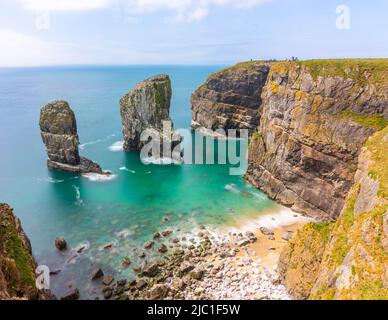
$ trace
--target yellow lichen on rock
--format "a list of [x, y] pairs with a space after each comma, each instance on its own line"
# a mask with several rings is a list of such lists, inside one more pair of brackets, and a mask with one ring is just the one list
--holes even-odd
[[[355, 183], [350, 191], [344, 208], [337, 222], [325, 227], [325, 237], [322, 236], [322, 228], [317, 224], [311, 224], [300, 231], [292, 240], [281, 256], [279, 270], [291, 294], [297, 299], [388, 299], [388, 221], [387, 174], [388, 155], [384, 147], [388, 137], [388, 126], [369, 139], [361, 152], [359, 166], [355, 179]], [[372, 178], [370, 172], [374, 173]]]

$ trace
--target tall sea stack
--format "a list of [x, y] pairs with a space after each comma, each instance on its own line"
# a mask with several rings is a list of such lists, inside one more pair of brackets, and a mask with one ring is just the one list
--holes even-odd
[[[170, 122], [172, 127], [172, 122], [169, 115], [172, 92], [171, 83], [169, 76], [165, 74], [161, 74], [145, 80], [136, 85], [133, 89], [120, 100], [120, 110], [122, 121], [122, 127], [124, 139], [124, 151], [140, 151], [147, 142], [141, 141], [141, 134], [147, 131], [156, 134], [162, 133], [163, 127], [163, 122]], [[163, 139], [169, 139], [174, 140], [172, 134], [177, 137], [172, 130], [170, 136], [163, 135]]]
[[42, 139], [46, 147], [48, 158], [47, 164], [50, 169], [59, 170], [77, 173], [97, 173], [102, 174], [103, 172], [100, 166], [87, 158], [80, 157], [78, 149], [79, 139], [77, 132], [77, 126], [74, 112], [66, 101], [59, 100], [50, 103], [41, 109], [40, 118], [40, 127]]

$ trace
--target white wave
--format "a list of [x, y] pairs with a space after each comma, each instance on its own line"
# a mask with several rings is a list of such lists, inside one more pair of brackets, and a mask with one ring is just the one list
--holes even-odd
[[93, 182], [104, 182], [113, 180], [117, 178], [117, 175], [111, 174], [104, 174], [92, 173], [82, 174], [83, 177], [88, 179]]
[[109, 147], [109, 150], [113, 152], [119, 152], [123, 151], [124, 143], [124, 141], [119, 141], [117, 142], [116, 142]]
[[295, 223], [306, 223], [314, 221], [312, 218], [309, 218], [294, 212], [291, 209], [281, 206], [280, 205], [278, 210], [260, 215], [256, 218], [243, 218], [239, 220], [238, 226], [234, 227], [226, 227], [225, 229], [229, 231], [236, 232], [257, 230], [261, 227], [266, 227], [273, 230], [283, 227], [289, 226]]
[[255, 198], [259, 200], [268, 200], [268, 196], [263, 193], [251, 192], [250, 192], [253, 196]]
[[123, 171], [129, 172], [133, 174], [136, 174], [136, 171], [134, 170], [129, 169], [124, 166], [122, 167], [118, 170]]
[[142, 159], [142, 162], [147, 165], [149, 164], [160, 165], [182, 165], [182, 161], [170, 158], [161, 158], [151, 157], [147, 157]]
[[90, 248], [90, 244], [87, 240], [86, 242], [81, 243], [77, 245], [74, 249], [74, 251], [75, 251], [79, 254], [80, 254], [89, 249]]
[[37, 180], [40, 182], [44, 182], [53, 183], [55, 184], [64, 182], [66, 180], [53, 179], [55, 178], [50, 177], [47, 177], [43, 178], [38, 178]]
[[225, 186], [225, 190], [230, 191], [234, 193], [240, 193], [240, 192], [236, 185], [234, 184], [228, 184], [226, 185]]
[[72, 185], [76, 192], [76, 200], [75, 204], [78, 205], [82, 205], [83, 203], [83, 201], [81, 197], [80, 188], [75, 185]]
[[84, 150], [86, 146], [92, 145], [100, 143], [109, 141], [112, 138], [116, 136], [116, 134], [112, 134], [102, 139], [98, 139], [94, 141], [88, 142], [80, 145], [79, 148], [79, 149]]

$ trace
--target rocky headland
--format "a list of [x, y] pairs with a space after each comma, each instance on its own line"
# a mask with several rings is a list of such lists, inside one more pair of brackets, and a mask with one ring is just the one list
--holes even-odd
[[77, 131], [77, 127], [75, 114], [66, 101], [58, 100], [50, 103], [41, 109], [40, 118], [40, 127], [42, 140], [46, 147], [48, 159], [47, 162], [49, 169], [85, 174], [89, 173], [106, 174], [97, 163], [79, 155], [79, 139]]
[[153, 142], [159, 144], [160, 148], [160, 158], [163, 153], [163, 145], [170, 144], [172, 149], [180, 142], [180, 136], [175, 133], [170, 115], [170, 108], [172, 93], [171, 80], [167, 74], [163, 74], [154, 76], [139, 83], [127, 94], [120, 99], [120, 110], [122, 122], [122, 128], [124, 140], [124, 151], [140, 151], [150, 141], [141, 138], [145, 135], [149, 138], [153, 137]]
[[[136, 262], [127, 258], [122, 261], [122, 267], [132, 268], [137, 275], [132, 279], [117, 279], [98, 268], [90, 276], [90, 281], [99, 288], [93, 292], [94, 298], [126, 300], [135, 299], [386, 299], [388, 295], [388, 186], [386, 146], [388, 142], [388, 60], [325, 60], [282, 62], [247, 62], [214, 74], [192, 95], [193, 127], [203, 126], [207, 129], [246, 129], [250, 130], [249, 165], [246, 180], [267, 193], [271, 198], [299, 213], [312, 217], [315, 221], [288, 210], [287, 223], [280, 223], [273, 227], [261, 222], [233, 231], [223, 232], [204, 226], [194, 226], [190, 234], [172, 229], [155, 232], [144, 245]], [[41, 298], [33, 285], [35, 264], [28, 241], [9, 206], [0, 205], [0, 298]], [[120, 101], [126, 151], [139, 151], [144, 144], [140, 140], [141, 132], [148, 129], [160, 132], [164, 120], [168, 121], [171, 96], [171, 84], [168, 76], [160, 75], [142, 82]], [[42, 137], [48, 149], [49, 167], [61, 169], [82, 167], [78, 151], [78, 138], [74, 114], [66, 102], [60, 101], [49, 105], [42, 111], [41, 120]], [[80, 295], [78, 289], [74, 288], [63, 299], [78, 299]], [[82, 255], [86, 248], [67, 250], [70, 255]], [[57, 239], [57, 249], [64, 248], [65, 239]], [[115, 245], [110, 242], [102, 250], [111, 250]], [[275, 214], [268, 219], [275, 222], [280, 216]]]
[[[255, 62], [240, 64], [209, 77], [218, 79], [218, 83], [222, 83], [225, 76], [233, 73], [238, 77], [241, 67], [252, 71], [252, 65], [270, 67], [267, 79], [258, 90], [262, 92], [261, 103], [258, 107], [258, 122], [250, 140], [249, 155], [249, 167], [245, 179], [265, 192], [276, 201], [323, 222], [309, 224], [299, 231], [284, 251], [279, 268], [283, 281], [292, 297], [299, 299], [379, 299], [387, 297], [387, 278], [388, 263], [385, 245], [387, 234], [385, 223], [387, 217], [386, 154], [384, 144], [387, 140], [386, 127], [388, 123], [388, 61], [383, 59], [364, 60], [323, 60], [263, 63]], [[198, 99], [198, 91], [192, 100], [193, 119], [202, 119], [197, 113], [203, 104], [216, 106], [219, 98], [213, 97], [209, 103], [206, 96]], [[214, 107], [215, 117], [231, 119], [244, 114], [239, 107], [235, 107], [235, 113]], [[235, 92], [225, 85], [226, 94], [234, 98]], [[200, 120], [198, 124], [214, 130], [210, 123]], [[197, 90], [202, 93], [207, 91], [206, 84]]]

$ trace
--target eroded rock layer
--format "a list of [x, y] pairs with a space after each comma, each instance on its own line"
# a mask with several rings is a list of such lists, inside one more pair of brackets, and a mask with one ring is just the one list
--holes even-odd
[[349, 193], [343, 210], [336, 223], [313, 223], [300, 230], [282, 253], [279, 268], [284, 283], [295, 299], [337, 299], [366, 300], [379, 299], [386, 300], [388, 295], [388, 173], [386, 169], [388, 164], [388, 154], [385, 147], [388, 141], [388, 126], [369, 139], [362, 151], [359, 164], [354, 183]]
[[79, 138], [77, 132], [77, 128], [76, 119], [73, 111], [66, 101], [58, 100], [60, 101], [54, 101], [42, 108], [40, 115], [40, 127], [42, 139], [46, 147], [48, 158], [47, 164], [50, 169], [59, 170], [77, 173], [97, 173], [102, 174], [103, 172], [100, 166], [87, 158], [80, 157], [78, 148], [79, 144]]
[[344, 206], [345, 199], [353, 181], [357, 166], [360, 149], [368, 138], [387, 124], [388, 114], [388, 74], [388, 61], [383, 59], [370, 60], [322, 60], [266, 63], [258, 62], [243, 63], [212, 75], [192, 96], [193, 125], [215, 130], [219, 128], [249, 129], [252, 134], [249, 151], [249, 164], [246, 178], [250, 183], [266, 192], [270, 197], [296, 211], [326, 220], [336, 219]]
[[291, 207], [297, 211], [323, 219], [336, 219], [343, 207], [348, 192], [352, 184], [357, 167], [359, 153], [366, 140], [378, 130], [383, 128], [387, 122], [384, 118], [388, 105], [387, 82], [387, 70], [380, 67], [381, 60], [361, 61], [331, 61], [281, 62], [273, 64], [262, 97], [262, 114], [260, 124], [251, 141], [249, 152], [249, 168], [246, 177], [252, 184], [266, 192], [269, 196], [281, 203]]
[[211, 75], [204, 84], [193, 93], [191, 100], [193, 127], [202, 127], [213, 130], [220, 129], [247, 129], [252, 133], [257, 126], [259, 121], [259, 111], [261, 103], [261, 97], [262, 89], [266, 82], [269, 70], [269, 66], [260, 62], [247, 62]]

